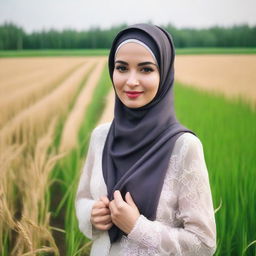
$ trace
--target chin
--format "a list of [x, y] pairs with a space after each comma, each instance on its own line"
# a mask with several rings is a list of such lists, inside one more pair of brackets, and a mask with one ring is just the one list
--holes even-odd
[[139, 103], [134, 101], [135, 102], [133, 102], [129, 100], [123, 99], [125, 100], [121, 100], [124, 105], [129, 108], [138, 108], [142, 105], [140, 104]]
[[130, 108], [138, 108], [144, 106], [141, 104], [126, 104], [124, 105]]

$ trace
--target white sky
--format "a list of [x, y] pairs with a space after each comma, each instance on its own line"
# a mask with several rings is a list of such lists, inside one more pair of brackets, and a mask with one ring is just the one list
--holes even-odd
[[229, 26], [237, 24], [248, 24], [252, 26], [256, 26], [256, 0], [158, 0], [89, 0], [0, 0], [0, 25], [7, 21], [11, 21], [18, 25], [23, 27], [27, 32], [37, 30], [53, 28], [57, 29], [70, 28], [81, 30], [87, 29], [93, 26], [105, 28], [122, 23], [131, 24], [150, 21], [154, 24], [159, 25], [163, 25], [170, 23], [179, 28], [184, 27], [193, 27], [198, 28], [209, 27], [214, 25]]

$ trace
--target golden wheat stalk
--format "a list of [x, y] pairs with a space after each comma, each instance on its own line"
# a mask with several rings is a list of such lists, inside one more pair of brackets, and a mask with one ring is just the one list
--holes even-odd
[[14, 92], [20, 88], [32, 84], [36, 81], [40, 80], [49, 75], [47, 74], [53, 70], [57, 70], [62, 66], [63, 70], [81, 63], [91, 59], [92, 58], [87, 57], [79, 58], [72, 57], [62, 58], [56, 58], [52, 57], [50, 58], [1, 58], [0, 63], [0, 95], [4, 95], [4, 97]]
[[0, 128], [12, 117], [16, 115], [23, 109], [27, 107], [46, 95], [52, 91], [56, 86], [60, 84], [62, 79], [79, 67], [76, 63], [75, 67], [72, 66], [67, 68], [62, 65], [55, 69], [49, 69], [46, 75], [34, 81], [30, 81], [26, 86], [23, 84], [19, 84], [16, 90], [12, 92], [8, 92], [0, 95], [0, 109], [4, 109], [3, 110], [0, 116]]
[[32, 145], [34, 145], [40, 135], [47, 129], [47, 125], [51, 119], [62, 114], [64, 114], [78, 89], [80, 82], [85, 74], [89, 71], [90, 68], [93, 63], [92, 62], [88, 62], [78, 69], [50, 94], [45, 97], [33, 105], [24, 110], [18, 115], [9, 121], [0, 131], [0, 140], [7, 144], [14, 142], [20, 143], [23, 141], [29, 142]]
[[[51, 171], [58, 160], [64, 156], [64, 154], [58, 154], [48, 151], [53, 142], [56, 123], [56, 118], [51, 123], [46, 134], [38, 140], [35, 150], [33, 155], [27, 155], [23, 158], [24, 163], [21, 167], [17, 175], [19, 179], [17, 184], [22, 202], [22, 212], [21, 219], [16, 224], [18, 232], [18, 237], [12, 251], [12, 255], [22, 255], [25, 253], [33, 253], [37, 250], [42, 250], [41, 246], [50, 245], [48, 247], [58, 255], [58, 250], [54, 240], [50, 231], [50, 223], [49, 202], [47, 201], [46, 194], [49, 188], [49, 180]], [[23, 251], [19, 249], [23, 247]]]

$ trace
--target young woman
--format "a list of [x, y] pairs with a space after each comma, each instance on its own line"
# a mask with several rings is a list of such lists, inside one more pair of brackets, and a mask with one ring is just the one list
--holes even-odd
[[207, 169], [204, 158], [203, 148], [200, 139], [190, 130], [179, 123], [175, 115], [173, 97], [174, 67], [174, 47], [171, 36], [163, 29], [154, 25], [142, 24], [137, 24], [120, 31], [114, 39], [109, 56], [109, 71], [116, 97], [115, 101], [114, 118], [112, 122], [98, 126], [92, 133], [87, 157], [80, 180], [76, 200], [76, 211], [80, 230], [89, 238], [93, 240], [91, 255], [134, 255], [200, 255], [204, 256], [213, 255], [216, 247], [216, 230], [212, 200]]

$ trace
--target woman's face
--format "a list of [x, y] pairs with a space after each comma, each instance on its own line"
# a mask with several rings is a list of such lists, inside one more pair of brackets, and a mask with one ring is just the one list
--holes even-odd
[[116, 55], [115, 62], [115, 66], [113, 74], [113, 81], [117, 95], [124, 105], [130, 108], [138, 108], [143, 106], [150, 102], [155, 96], [159, 87], [160, 77], [156, 62], [150, 52], [146, 48], [139, 44], [132, 42], [127, 43], [120, 47]]

